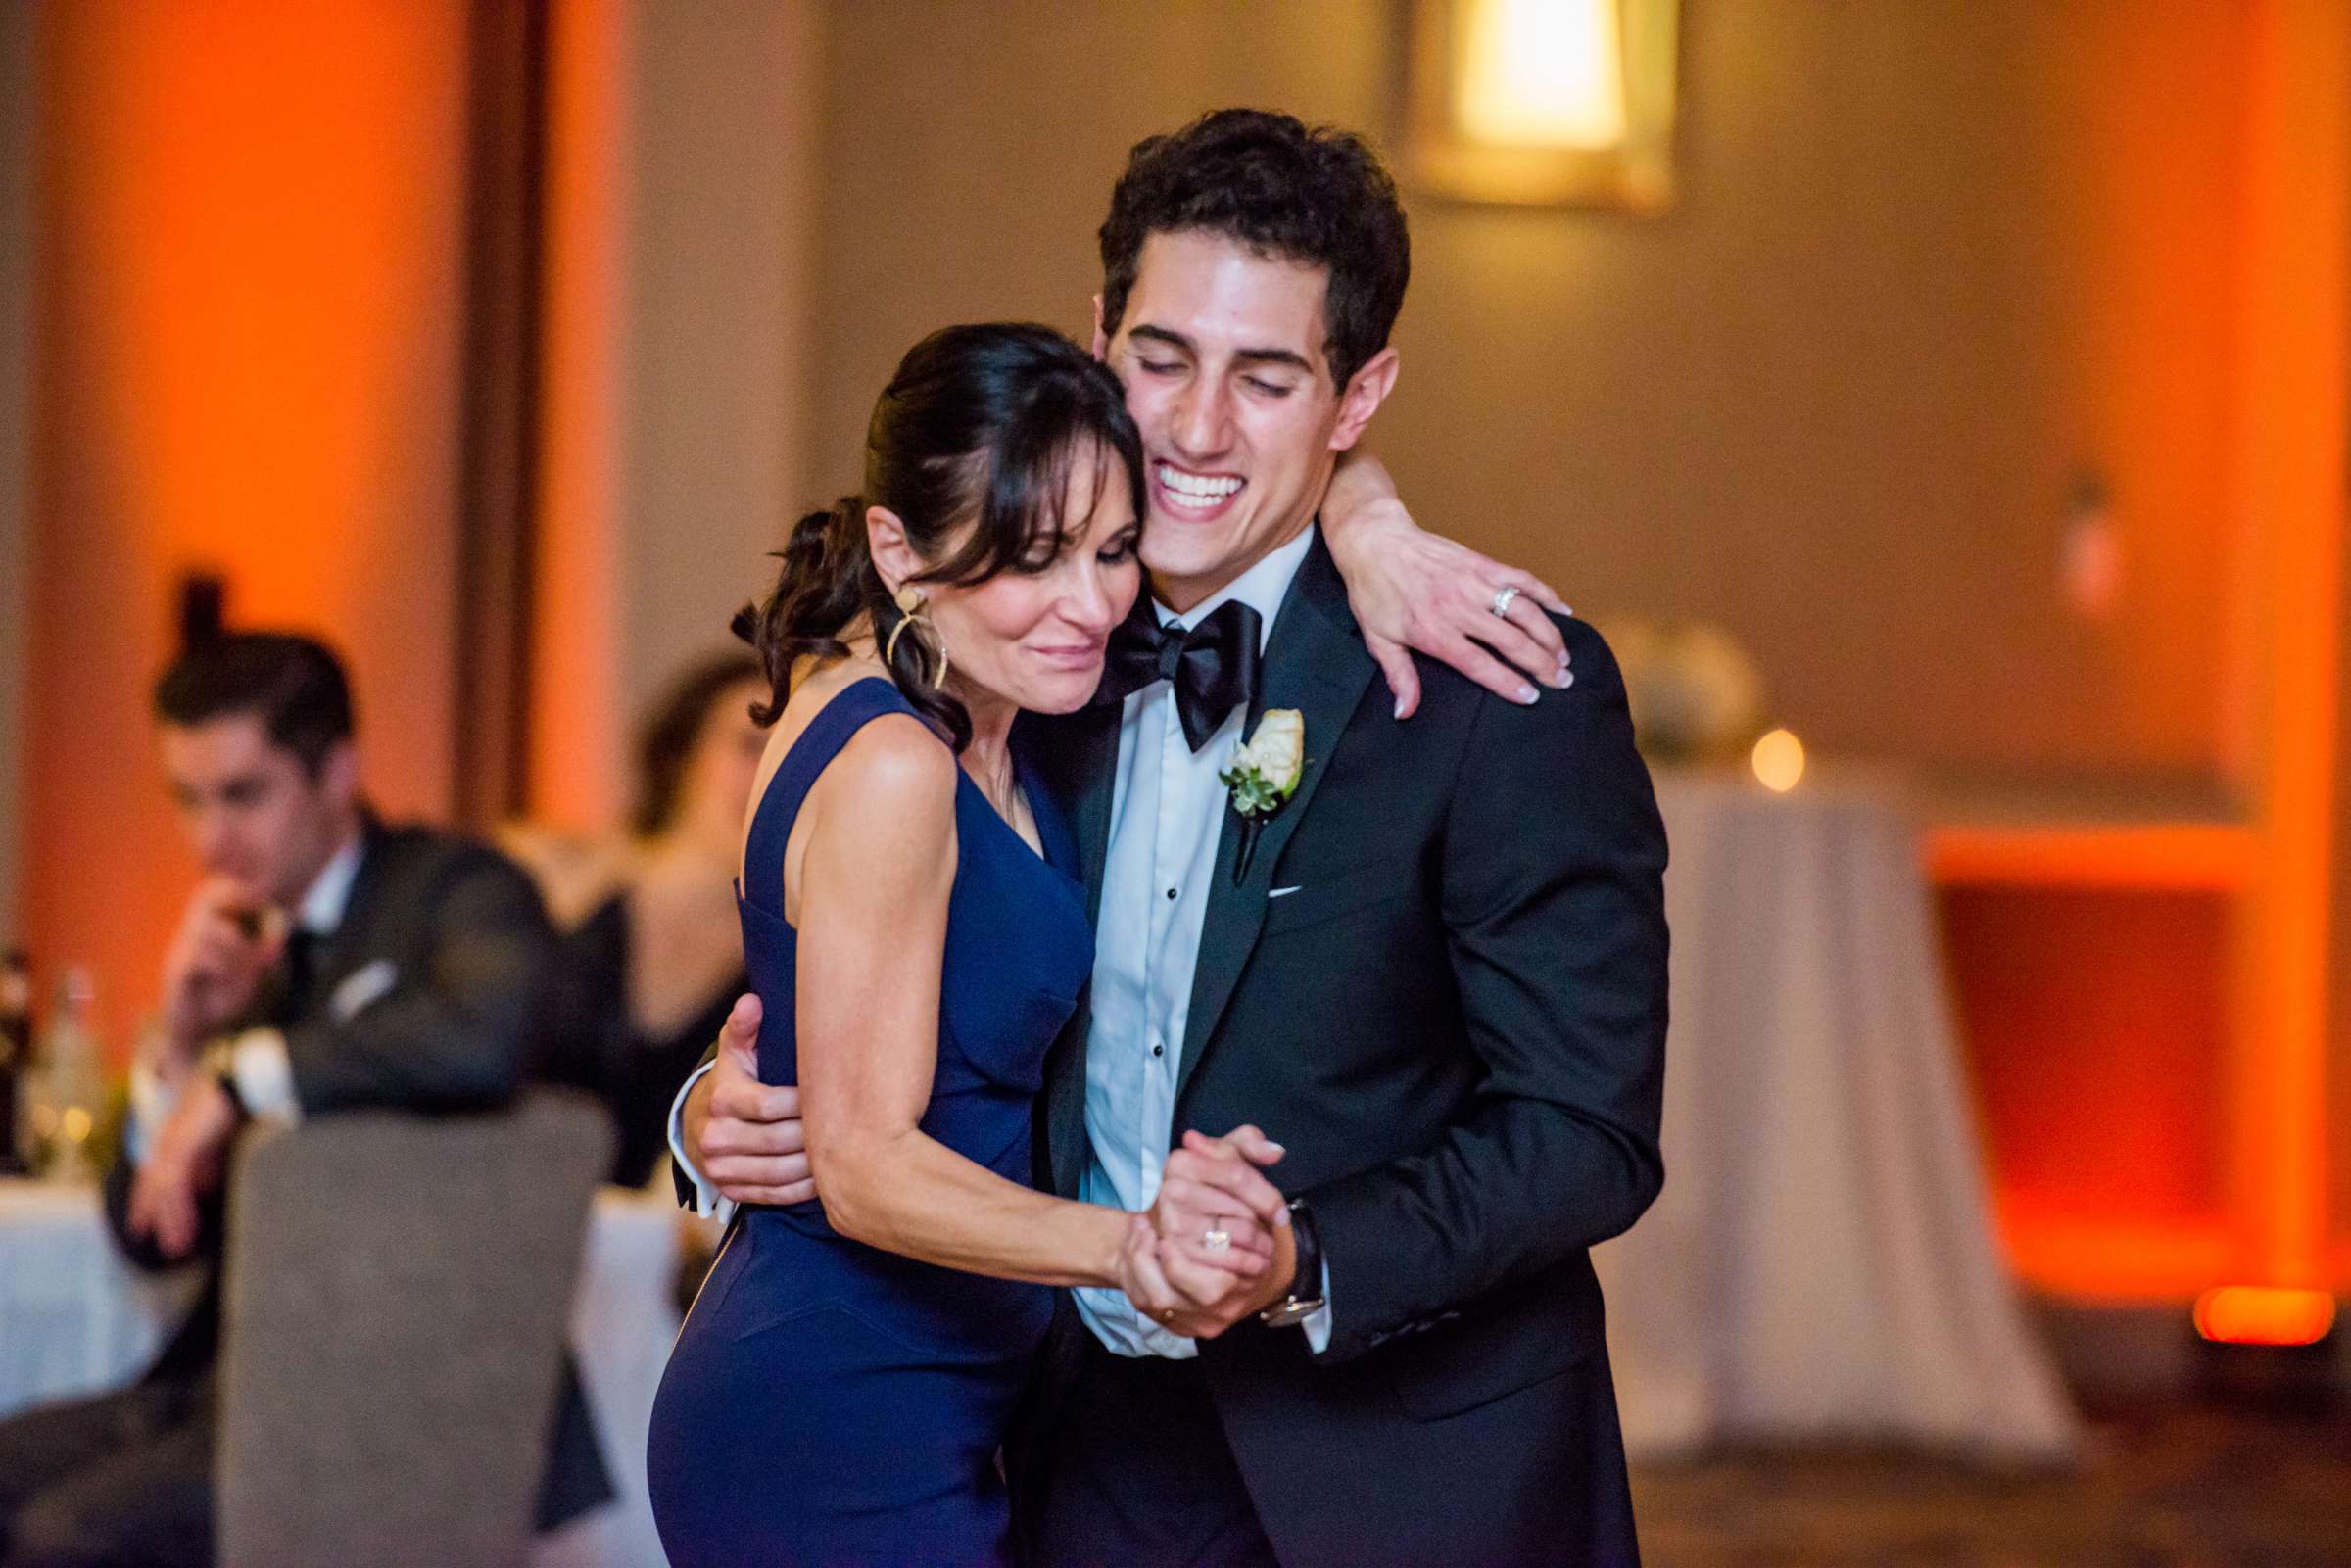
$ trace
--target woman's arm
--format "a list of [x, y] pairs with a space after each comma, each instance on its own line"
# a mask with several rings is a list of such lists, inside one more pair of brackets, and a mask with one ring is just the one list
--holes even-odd
[[[1417, 706], [1420, 684], [1411, 656], [1415, 650], [1440, 660], [1506, 699], [1526, 703], [1537, 699], [1537, 684], [1561, 689], [1572, 681], [1563, 640], [1544, 611], [1570, 613], [1551, 588], [1528, 572], [1510, 567], [1415, 524], [1382, 463], [1361, 449], [1342, 452], [1320, 514], [1323, 533], [1348, 590], [1351, 608], [1396, 698], [1396, 717], [1408, 717]], [[1492, 613], [1496, 597], [1504, 589], [1515, 589], [1505, 617]]]
[[[1138, 1268], [1158, 1251], [1149, 1223], [1121, 1210], [1056, 1199], [1005, 1179], [930, 1138], [919, 1127], [933, 1084], [948, 902], [955, 870], [954, 801], [957, 762], [917, 720], [892, 716], [866, 726], [817, 784], [798, 876], [797, 1037], [804, 1134], [816, 1192], [834, 1228], [867, 1244], [959, 1270], [1055, 1285], [1166, 1290]], [[1231, 1241], [1214, 1255], [1194, 1243], [1180, 1261], [1158, 1257], [1166, 1277], [1190, 1294], [1264, 1273], [1273, 1252], [1271, 1223], [1237, 1193], [1206, 1188]]]

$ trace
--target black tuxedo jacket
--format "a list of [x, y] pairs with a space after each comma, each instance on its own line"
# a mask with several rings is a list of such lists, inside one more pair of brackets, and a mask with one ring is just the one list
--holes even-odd
[[[267, 974], [252, 1008], [231, 1029], [266, 1025], [282, 1029], [305, 1117], [366, 1107], [448, 1114], [493, 1110], [508, 1105], [546, 1058], [545, 1025], [553, 1013], [556, 942], [534, 885], [517, 867], [485, 846], [423, 827], [385, 827], [370, 819], [343, 921], [314, 960], [314, 978], [300, 998], [290, 995], [286, 964]], [[566, 1360], [550, 1472], [540, 1504], [540, 1523], [552, 1525], [611, 1496], [577, 1375]], [[196, 1257], [211, 1272], [194, 1307], [148, 1375], [149, 1379], [208, 1379], [217, 1366], [224, 1192], [206, 1202]], [[125, 1225], [132, 1166], [119, 1159], [107, 1184], [107, 1210], [118, 1238], [133, 1260], [151, 1268], [178, 1266]], [[389, 965], [390, 985], [353, 1009], [361, 996], [343, 988], [376, 965]]]
[[[1178, 1080], [1176, 1132], [1256, 1123], [1288, 1150], [1272, 1179], [1311, 1204], [1329, 1271], [1333, 1336], [1317, 1356], [1300, 1330], [1244, 1325], [1203, 1347], [1203, 1366], [1246, 1484], [1284, 1563], [1632, 1562], [1636, 1554], [1590, 1247], [1629, 1228], [1660, 1190], [1658, 1135], [1666, 1018], [1665, 838], [1612, 657], [1588, 626], [1563, 621], [1576, 682], [1521, 708], [1425, 662], [1421, 710], [1399, 724], [1319, 538], [1271, 629], [1260, 706], [1303, 713], [1307, 763], [1295, 796], [1264, 825], [1242, 871], [1243, 826], [1228, 812], [1203, 932]], [[1029, 723], [1030, 754], [1075, 828], [1097, 898], [1111, 813], [1119, 707]], [[1040, 1184], [1074, 1198], [1088, 1156], [1084, 1109], [1088, 1019], [1083, 1002], [1049, 1059], [1037, 1137]], [[1082, 1324], [1065, 1309], [1032, 1420], [1051, 1420], [1055, 1369], [1067, 1373]], [[1017, 1433], [1007, 1452], [1018, 1465], [1032, 1447]]]

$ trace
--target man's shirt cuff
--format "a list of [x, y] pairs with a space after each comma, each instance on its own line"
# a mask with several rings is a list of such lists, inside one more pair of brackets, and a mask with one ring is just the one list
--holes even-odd
[[713, 1069], [714, 1063], [704, 1063], [696, 1068], [674, 1097], [668, 1118], [668, 1145], [678, 1167], [694, 1185], [696, 1194], [694, 1209], [697, 1216], [717, 1218], [722, 1223], [730, 1219], [736, 1205], [707, 1182], [686, 1149], [683, 1117], [686, 1101], [696, 1083]]
[[1329, 1267], [1325, 1259], [1321, 1270], [1321, 1293], [1324, 1305], [1301, 1323], [1313, 1352], [1319, 1355], [1327, 1350], [1332, 1335], [1333, 1317], [1329, 1300]]
[[227, 1052], [228, 1075], [233, 1079], [239, 1101], [249, 1116], [292, 1126], [302, 1120], [302, 1112], [284, 1034], [273, 1028], [253, 1028], [234, 1037]]

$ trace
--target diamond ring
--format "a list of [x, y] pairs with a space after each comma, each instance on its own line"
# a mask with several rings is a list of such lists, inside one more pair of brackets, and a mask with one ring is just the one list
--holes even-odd
[[1498, 617], [1507, 618], [1511, 604], [1521, 592], [1516, 586], [1507, 585], [1496, 591], [1490, 603], [1491, 613]]
[[1231, 1235], [1222, 1228], [1213, 1228], [1206, 1231], [1201, 1238], [1202, 1246], [1209, 1252], [1223, 1252], [1231, 1246]]

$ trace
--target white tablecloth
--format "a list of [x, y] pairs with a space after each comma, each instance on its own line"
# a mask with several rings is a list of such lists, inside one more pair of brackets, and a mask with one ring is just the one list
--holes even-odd
[[[120, 1261], [92, 1190], [0, 1179], [0, 1416], [36, 1402], [118, 1387], [145, 1368], [187, 1297], [187, 1280], [151, 1278]], [[666, 1568], [647, 1503], [644, 1456], [650, 1407], [679, 1321], [672, 1289], [680, 1212], [668, 1197], [606, 1189], [596, 1201], [571, 1338], [618, 1500], [542, 1543], [537, 1568]]]
[[152, 1361], [166, 1330], [190, 1299], [190, 1280], [145, 1274], [124, 1262], [108, 1238], [94, 1188], [0, 1178], [0, 1416], [32, 1404], [113, 1386]]
[[1596, 1255], [1610, 1312], [1609, 1340], [1627, 1444], [1637, 1456], [1664, 1456], [1716, 1443], [1883, 1437], [1966, 1449], [1983, 1457], [2034, 1461], [2068, 1453], [2075, 1424], [2045, 1351], [2030, 1331], [1996, 1247], [1916, 832], [1890, 792], [1863, 781], [1814, 780], [1781, 797], [1737, 775], [1666, 774], [1657, 781], [1671, 847], [1672, 1009], [1664, 1118], [1665, 1191], [1639, 1226]]

